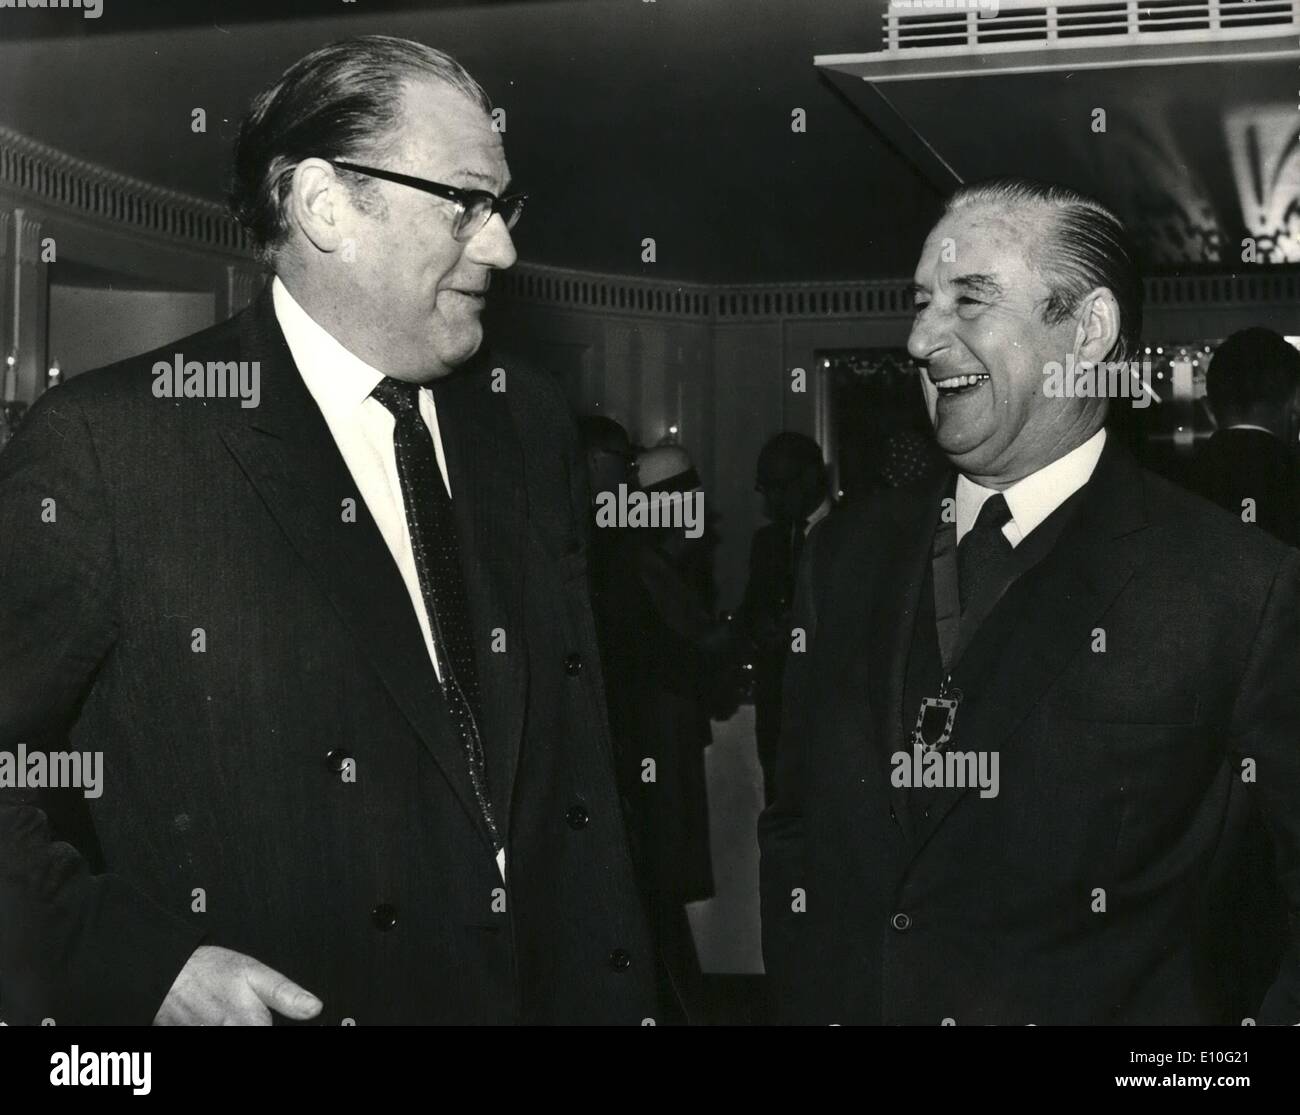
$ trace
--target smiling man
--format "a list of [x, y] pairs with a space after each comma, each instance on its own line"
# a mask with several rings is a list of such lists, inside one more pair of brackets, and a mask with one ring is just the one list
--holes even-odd
[[[925, 495], [893, 493], [830, 520], [809, 539], [795, 609], [808, 649], [789, 658], [775, 802], [761, 818], [764, 956], [778, 1020], [877, 1024], [1222, 1023], [1300, 1021], [1300, 955], [1295, 940], [1256, 987], [1227, 954], [1225, 924], [1255, 916], [1255, 898], [1233, 888], [1255, 823], [1263, 820], [1295, 934], [1300, 916], [1300, 556], [1138, 467], [1105, 433], [1107, 399], [1059, 397], [1043, 390], [1049, 364], [1127, 360], [1141, 333], [1141, 283], [1123, 225], [1103, 205], [1068, 188], [1005, 180], [965, 187], [952, 197], [925, 244], [915, 274], [916, 313], [910, 339], [938, 444], [954, 467]], [[965, 769], [998, 761], [998, 790], [985, 795], [965, 779], [899, 777], [910, 768]]]
[[[511, 229], [522, 212], [485, 93], [451, 57], [412, 41], [373, 36], [324, 47], [299, 61], [256, 101], [238, 136], [232, 203], [275, 276], [251, 308], [228, 322], [46, 393], [0, 461], [0, 750], [61, 735], [104, 756], [104, 789], [89, 811], [95, 839], [76, 850], [64, 840], [63, 809], [33, 793], [0, 794], [0, 1013], [7, 1022], [263, 1024], [282, 1018], [330, 1023], [634, 1023], [658, 1016], [649, 945], [623, 834], [585, 574], [588, 503], [577, 436], [554, 382], [510, 366], [501, 374], [475, 363], [491, 276], [516, 261]], [[155, 396], [154, 361], [246, 361], [260, 370], [260, 400]]]

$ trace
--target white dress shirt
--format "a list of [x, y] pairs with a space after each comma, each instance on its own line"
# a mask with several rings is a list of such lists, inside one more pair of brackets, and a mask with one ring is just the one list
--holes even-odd
[[[1012, 517], [1001, 529], [1013, 549], [1062, 504], [1090, 479], [1105, 444], [1106, 432], [1102, 427], [1086, 441], [1056, 460], [1002, 490]], [[958, 544], [973, 525], [984, 502], [997, 492], [959, 475], [956, 487], [956, 529]]]
[[[275, 313], [302, 380], [320, 410], [349, 471], [398, 568], [416, 615], [435, 674], [441, 682], [441, 672], [412, 546], [393, 442], [395, 418], [371, 393], [385, 375], [348, 350], [302, 308], [277, 275], [272, 284], [272, 296]], [[450, 486], [434, 399], [430, 391], [422, 388], [419, 397], [420, 416], [431, 433], [439, 468], [450, 494]], [[504, 878], [504, 848], [496, 858]]]

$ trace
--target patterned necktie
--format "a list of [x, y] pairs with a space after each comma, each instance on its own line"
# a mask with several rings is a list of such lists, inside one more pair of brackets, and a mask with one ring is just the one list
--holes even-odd
[[455, 520], [451, 501], [439, 468], [433, 439], [419, 412], [420, 385], [386, 378], [371, 393], [395, 418], [394, 447], [406, 516], [422, 595], [425, 603], [441, 675], [441, 688], [464, 750], [473, 791], [497, 852], [503, 847], [494, 818], [481, 733], [481, 704]]
[[980, 597], [987, 587], [1000, 576], [1014, 550], [1001, 529], [1013, 517], [1002, 493], [996, 493], [985, 500], [973, 525], [963, 537], [958, 547], [958, 580], [961, 609], [964, 613], [969, 602]]

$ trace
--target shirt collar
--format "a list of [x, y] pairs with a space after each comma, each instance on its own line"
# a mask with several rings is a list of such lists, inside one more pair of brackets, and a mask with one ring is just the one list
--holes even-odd
[[831, 501], [828, 495], [822, 502], [809, 516], [806, 522], [805, 529], [805, 534], [829, 514], [831, 507]]
[[300, 375], [323, 413], [340, 413], [355, 409], [364, 403], [384, 377], [383, 373], [368, 364], [345, 347], [310, 315], [290, 293], [277, 275], [272, 282], [272, 299], [275, 313]]
[[[1102, 427], [1086, 441], [1042, 468], [1001, 490], [1013, 518], [1003, 530], [1015, 546], [1090, 479], [1105, 444], [1106, 432]], [[983, 502], [997, 491], [978, 484], [963, 475], [959, 475], [956, 488], [956, 521], [958, 542], [973, 525]]]

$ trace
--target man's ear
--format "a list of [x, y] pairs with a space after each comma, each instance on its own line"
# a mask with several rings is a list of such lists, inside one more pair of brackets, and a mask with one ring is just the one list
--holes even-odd
[[330, 253], [339, 250], [345, 239], [344, 228], [351, 215], [352, 209], [345, 187], [330, 164], [321, 159], [312, 158], [299, 163], [293, 171], [292, 186], [288, 200], [288, 214], [291, 224], [299, 228], [317, 250]]
[[1109, 289], [1102, 287], [1094, 290], [1083, 298], [1075, 343], [1079, 360], [1097, 363], [1105, 360], [1112, 350], [1120, 335], [1120, 313], [1117, 300]]

